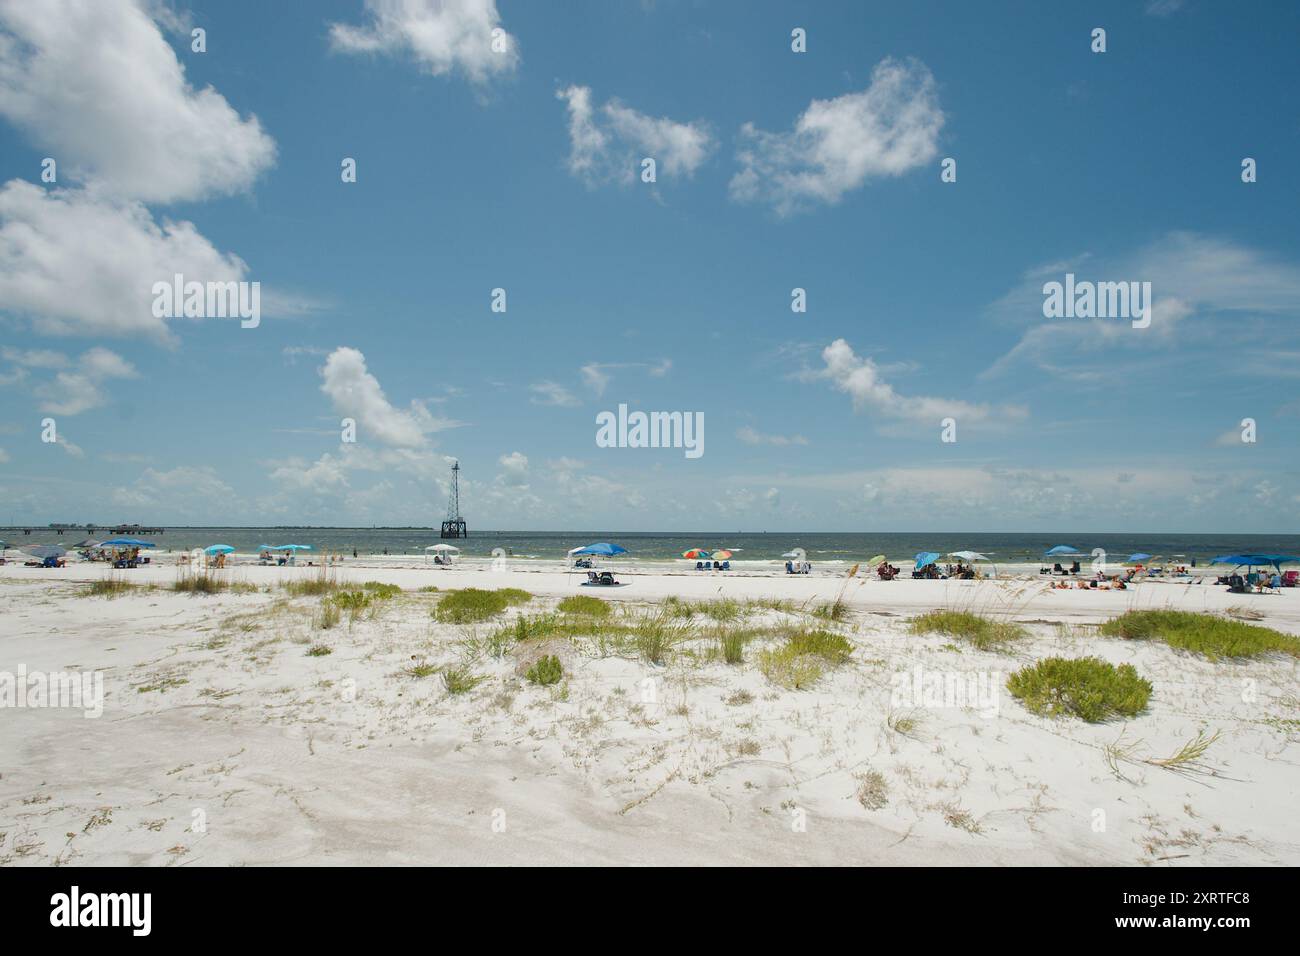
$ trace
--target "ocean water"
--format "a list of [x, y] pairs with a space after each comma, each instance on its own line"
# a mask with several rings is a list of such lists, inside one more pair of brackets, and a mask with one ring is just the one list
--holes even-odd
[[[615, 542], [630, 550], [620, 561], [662, 561], [676, 558], [692, 547], [733, 550], [732, 564], [754, 561], [769, 562], [798, 547], [804, 550], [810, 563], [852, 563], [883, 554], [898, 564], [921, 551], [971, 550], [987, 554], [996, 562], [1031, 563], [1042, 560], [1044, 552], [1059, 543], [1078, 548], [1090, 562], [1093, 548], [1105, 549], [1108, 562], [1122, 562], [1135, 552], [1149, 552], [1171, 562], [1204, 564], [1215, 555], [1240, 552], [1300, 554], [1300, 535], [1248, 535], [1072, 533], [1048, 534], [1026, 533], [736, 533], [716, 532], [680, 533], [472, 531], [470, 538], [451, 541], [464, 556], [488, 558], [497, 547], [513, 558], [562, 559], [570, 549], [599, 541]], [[364, 554], [422, 555], [426, 546], [439, 543], [437, 529], [343, 528], [180, 528], [149, 537], [160, 548], [178, 550], [226, 543], [240, 552], [254, 552], [259, 545], [308, 544], [315, 550]], [[61, 538], [44, 531], [21, 541], [66, 544], [85, 535], [69, 531]]]

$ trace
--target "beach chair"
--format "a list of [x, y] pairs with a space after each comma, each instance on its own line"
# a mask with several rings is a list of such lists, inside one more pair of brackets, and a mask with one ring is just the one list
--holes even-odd
[[614, 577], [613, 573], [609, 571], [602, 571], [599, 576], [599, 584], [603, 586], [614, 586], [618, 583]]
[[1289, 570], [1284, 573], [1282, 577], [1282, 587], [1297, 587], [1300, 580], [1300, 571], [1294, 570]]
[[696, 561], [696, 570], [704, 570], [704, 563], [701, 561]]
[[731, 568], [729, 560], [727, 560], [722, 562], [721, 569], [728, 572]]
[[595, 570], [588, 570], [587, 575], [588, 583], [594, 585], [598, 585], [600, 582], [599, 576]]
[[785, 569], [787, 574], [794, 574], [795, 572], [793, 565], [791, 561], [786, 561], [785, 565]]

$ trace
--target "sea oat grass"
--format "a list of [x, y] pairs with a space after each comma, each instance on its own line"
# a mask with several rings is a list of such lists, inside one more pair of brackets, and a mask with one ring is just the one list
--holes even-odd
[[936, 633], [961, 638], [980, 650], [1004, 650], [1012, 643], [1026, 636], [1027, 632], [1023, 627], [1008, 621], [1000, 621], [966, 611], [940, 610], [929, 611], [913, 619], [908, 626], [914, 634], [927, 634]]

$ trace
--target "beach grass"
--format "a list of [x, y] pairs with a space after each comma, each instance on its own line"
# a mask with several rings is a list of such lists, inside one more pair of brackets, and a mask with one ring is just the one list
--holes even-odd
[[967, 611], [949, 610], [933, 610], [911, 620], [909, 627], [913, 634], [924, 634], [937, 633], [960, 638], [982, 650], [1005, 650], [1011, 643], [1026, 636], [1027, 632], [1023, 627], [1008, 621], [1000, 621]]
[[437, 619], [446, 623], [462, 624], [484, 622], [504, 612], [508, 607], [526, 603], [532, 599], [532, 594], [517, 588], [493, 590], [467, 588], [446, 593], [439, 601], [434, 613]]
[[1152, 692], [1152, 684], [1140, 676], [1130, 664], [1114, 665], [1095, 657], [1072, 659], [1051, 657], [1021, 668], [1010, 676], [1007, 683], [1008, 691], [1032, 713], [1048, 717], [1075, 716], [1089, 723], [1100, 723], [1116, 716], [1135, 717], [1145, 709]]
[[487, 679], [485, 676], [477, 676], [472, 674], [467, 667], [447, 668], [442, 671], [443, 684], [450, 695], [458, 695], [466, 693]]
[[853, 647], [843, 636], [822, 630], [795, 632], [779, 647], [762, 651], [759, 656], [759, 669], [770, 681], [787, 689], [800, 690], [810, 687], [824, 674], [827, 667], [841, 664], [848, 660]]
[[88, 597], [101, 597], [112, 599], [137, 591], [151, 589], [151, 586], [138, 584], [118, 577], [110, 577], [94, 581], [81, 593]]
[[287, 581], [282, 586], [287, 593], [293, 596], [318, 596], [330, 594], [340, 589], [340, 584], [336, 581], [321, 577], [300, 581]]
[[231, 589], [229, 582], [215, 576], [206, 574], [191, 574], [187, 573], [177, 579], [172, 586], [172, 591], [194, 594], [212, 595]]
[[574, 595], [563, 598], [557, 606], [557, 611], [563, 614], [594, 618], [607, 618], [611, 613], [611, 607], [609, 603], [601, 599], [586, 595]]
[[1300, 658], [1300, 639], [1273, 629], [1211, 614], [1170, 610], [1145, 610], [1128, 612], [1101, 625], [1099, 633], [1131, 640], [1158, 640], [1172, 647], [1198, 653], [1211, 660], [1251, 658], [1270, 653], [1283, 653]]

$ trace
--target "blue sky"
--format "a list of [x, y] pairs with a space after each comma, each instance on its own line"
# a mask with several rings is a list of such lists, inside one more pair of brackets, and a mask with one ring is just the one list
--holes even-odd
[[[434, 524], [442, 517], [448, 460], [462, 461], [462, 501], [472, 527], [521, 528], [1295, 532], [1299, 526], [1300, 242], [1292, 160], [1300, 143], [1293, 48], [1300, 8], [1278, 2], [1241, 11], [1203, 0], [1087, 4], [565, 3], [488, 2], [159, 3], [142, 1], [0, 3], [0, 457], [1, 521], [137, 521], [167, 524]], [[188, 269], [187, 278], [261, 282], [262, 324], [151, 316], [152, 283]], [[1041, 286], [1069, 272], [1094, 281], [1150, 281], [1155, 305], [1150, 329], [1120, 319], [1045, 319]], [[618, 407], [704, 413], [705, 455], [691, 461], [678, 449], [597, 448], [595, 414]], [[340, 443], [342, 417], [357, 419], [358, 442]], [[639, 180], [642, 157], [656, 157], [657, 183]], [[41, 182], [42, 158], [57, 159], [58, 182]], [[1241, 182], [1242, 158], [1257, 160], [1258, 182]], [[1092, 28], [1106, 28], [1106, 53], [1090, 51]], [[357, 160], [357, 182], [341, 182], [342, 158]], [[790, 311], [794, 287], [807, 289], [807, 312]], [[807, 53], [791, 52], [793, 28], [807, 30]], [[957, 441], [941, 442], [940, 418], [952, 416]], [[941, 182], [940, 163], [957, 160], [957, 182]], [[41, 441], [44, 418], [55, 419], [59, 442]], [[1256, 420], [1256, 442], [1240, 441], [1242, 419]], [[192, 28], [206, 30], [206, 53], [191, 50]], [[496, 287], [506, 289], [507, 312], [489, 309]]]

